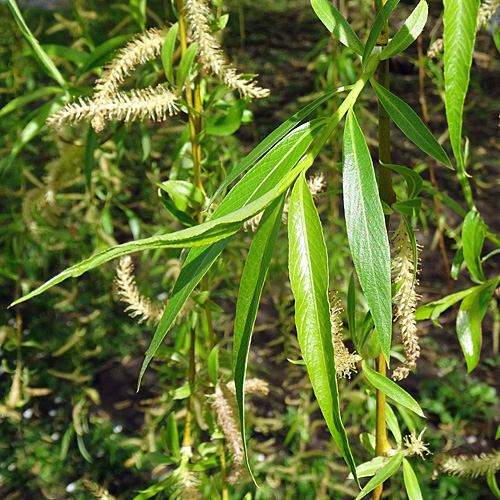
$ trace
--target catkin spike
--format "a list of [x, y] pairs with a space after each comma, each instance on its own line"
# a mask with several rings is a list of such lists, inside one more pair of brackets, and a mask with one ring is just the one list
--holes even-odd
[[120, 258], [119, 264], [117, 268], [117, 272], [116, 283], [118, 287], [118, 293], [123, 301], [130, 305], [125, 310], [131, 317], [135, 317], [139, 316], [139, 323], [146, 321], [146, 324], [155, 323], [159, 322], [163, 313], [164, 305], [152, 304], [151, 300], [142, 296], [137, 288], [134, 277], [132, 259], [127, 255]]
[[495, 472], [500, 469], [500, 450], [497, 450], [491, 453], [482, 453], [479, 455], [460, 455], [456, 456], [444, 455], [441, 456], [438, 462], [437, 467], [448, 474], [463, 477], [470, 477], [475, 478], [479, 476], [483, 476]]
[[237, 73], [236, 69], [227, 61], [222, 50], [217, 40], [210, 31], [209, 24], [209, 10], [205, 0], [186, 0], [184, 7], [185, 16], [188, 22], [189, 30], [189, 34], [193, 41], [198, 42], [198, 57], [204, 68], [207, 72], [218, 77], [230, 88], [239, 92], [242, 97], [249, 98], [262, 98], [267, 97], [270, 93], [269, 89], [264, 89], [260, 87], [251, 79], [246, 78], [242, 75]]
[[91, 120], [95, 131], [99, 132], [103, 129], [105, 120], [119, 120], [127, 122], [138, 119], [142, 121], [146, 118], [156, 121], [164, 121], [167, 117], [177, 113], [179, 109], [177, 105], [178, 97], [161, 85], [154, 88], [150, 87], [145, 89], [133, 89], [130, 96], [123, 91], [98, 100], [80, 97], [75, 103], [69, 103], [47, 120], [47, 125], [52, 128], [58, 128], [65, 124], [75, 124], [83, 120]]
[[403, 219], [402, 218], [399, 227], [392, 239], [394, 246], [393, 271], [395, 275], [394, 280], [395, 283], [402, 283], [394, 298], [396, 309], [395, 320], [399, 323], [401, 337], [406, 358], [406, 362], [394, 370], [392, 376], [393, 380], [401, 380], [407, 377], [412, 369], [416, 367], [416, 362], [420, 355], [415, 315], [416, 305], [420, 297], [416, 294], [415, 287], [418, 282], [413, 280], [414, 276], [414, 272], [413, 251], [409, 236]]

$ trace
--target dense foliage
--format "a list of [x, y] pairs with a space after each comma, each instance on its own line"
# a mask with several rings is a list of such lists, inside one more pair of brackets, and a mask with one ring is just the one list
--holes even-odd
[[498, 311], [500, 227], [495, 219], [498, 103], [488, 93], [488, 82], [499, 70], [500, 31], [495, 24], [497, 1], [448, 0], [441, 4], [398, 5], [398, 0], [339, 2], [210, 2], [203, 0], [104, 2], [93, 0], [39, 6], [2, 2], [0, 125], [3, 132], [0, 215], [2, 303], [11, 307], [1, 311], [0, 497], [85, 499], [208, 498], [282, 499], [361, 498], [500, 498], [495, 473], [500, 469], [498, 399], [500, 315]]

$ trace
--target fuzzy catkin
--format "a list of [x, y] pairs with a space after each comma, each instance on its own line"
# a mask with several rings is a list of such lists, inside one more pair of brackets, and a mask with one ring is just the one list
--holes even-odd
[[439, 469], [451, 475], [470, 477], [475, 478], [479, 476], [483, 476], [495, 472], [500, 469], [500, 450], [497, 450], [491, 453], [482, 453], [479, 455], [460, 455], [456, 456], [444, 455], [440, 457], [437, 465]]
[[246, 78], [242, 75], [237, 73], [235, 68], [227, 61], [221, 48], [217, 40], [210, 30], [209, 11], [207, 4], [204, 0], [186, 0], [184, 7], [185, 16], [188, 23], [189, 36], [194, 41], [198, 43], [198, 58], [207, 72], [216, 76], [222, 80], [230, 89], [237, 90], [243, 98], [262, 98], [267, 97], [270, 93], [269, 89], [264, 89], [260, 87], [251, 79]]
[[420, 355], [415, 315], [416, 305], [420, 297], [416, 294], [415, 287], [418, 281], [414, 279], [414, 272], [413, 251], [409, 236], [403, 219], [401, 219], [400, 226], [393, 236], [392, 240], [394, 247], [393, 269], [394, 277], [394, 283], [401, 284], [399, 289], [394, 298], [394, 303], [396, 307], [395, 321], [399, 323], [401, 338], [406, 358], [406, 362], [398, 367], [393, 371], [392, 378], [397, 381], [406, 378], [414, 367], [416, 367], [416, 362]]
[[241, 438], [241, 434], [235, 420], [232, 408], [221, 387], [217, 385], [214, 395], [212, 397], [212, 403], [217, 415], [217, 424], [223, 433], [226, 439], [228, 449], [233, 456], [233, 463], [231, 473], [227, 478], [228, 484], [235, 484], [244, 472], [244, 458], [243, 443]]
[[151, 322], [158, 323], [163, 315], [164, 304], [152, 304], [151, 300], [142, 296], [137, 288], [133, 272], [134, 267], [130, 255], [121, 256], [117, 270], [116, 268], [117, 276], [115, 280], [118, 290], [118, 294], [121, 300], [129, 305], [125, 310], [132, 317], [139, 317], [138, 323], [141, 323], [145, 321], [148, 326]]

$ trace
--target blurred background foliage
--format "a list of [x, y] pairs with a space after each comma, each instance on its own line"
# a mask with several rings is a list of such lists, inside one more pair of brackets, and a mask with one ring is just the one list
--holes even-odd
[[[182, 423], [189, 323], [179, 321], [146, 374], [140, 393], [135, 392], [137, 376], [154, 328], [128, 317], [116, 291], [114, 267], [109, 264], [14, 309], [0, 308], [0, 497], [8, 500], [42, 498], [54, 499], [131, 498], [164, 480], [172, 466], [168, 416]], [[33, 56], [4, 2], [0, 2], [0, 176], [0, 304], [6, 304], [69, 266], [110, 245], [157, 234], [180, 227], [163, 205], [156, 185], [168, 171], [170, 179], [187, 180], [192, 166], [186, 124], [182, 117], [159, 123], [112, 124], [98, 136], [85, 124], [52, 132], [43, 123], [63, 95]], [[287, 361], [301, 359], [292, 321], [293, 302], [286, 274], [287, 254], [284, 239], [277, 245], [257, 322], [249, 370], [270, 384], [270, 394], [248, 398], [250, 457], [260, 490], [255, 488], [247, 474], [230, 490], [231, 499], [299, 499], [353, 498], [357, 495], [343, 464], [330, 458], [340, 456], [326, 429], [303, 366]], [[222, 41], [230, 56], [245, 73], [260, 73], [259, 83], [273, 91], [266, 101], [238, 104], [236, 97], [216, 100], [211, 115], [229, 126], [221, 133], [202, 139], [204, 165], [217, 167], [206, 181], [208, 196], [246, 153], [286, 118], [325, 91], [354, 82], [358, 63], [328, 36], [305, 0], [213, 1], [229, 19]], [[426, 439], [435, 454], [457, 448], [457, 452], [476, 453], [492, 450], [500, 405], [498, 397], [500, 358], [498, 351], [499, 314], [494, 307], [487, 317], [482, 368], [467, 377], [454, 329], [422, 324], [422, 356], [417, 374], [403, 384], [417, 399], [428, 416]], [[145, 28], [176, 21], [170, 1], [148, 0], [145, 17], [121, 0], [28, 0], [19, 3], [25, 20], [68, 83], [70, 95], [88, 95], [105, 60], [132, 35]], [[496, 123], [484, 127], [484, 113], [496, 120], [500, 103], [489, 90], [499, 84], [499, 66], [491, 36], [485, 31], [479, 36], [466, 131], [471, 137], [470, 165], [480, 203], [488, 204], [498, 196], [499, 184], [493, 173], [500, 165]], [[210, 272], [215, 330], [221, 345], [219, 366], [228, 381], [231, 373], [231, 338], [236, 294], [250, 238], [242, 232]], [[167, 299], [178, 272], [183, 252], [162, 250], [133, 256], [139, 292], [157, 302]], [[332, 285], [345, 297], [352, 267], [337, 198], [318, 197], [318, 208], [329, 230], [327, 237]], [[215, 423], [204, 407], [203, 387], [196, 401], [198, 476], [204, 498], [218, 498], [220, 488], [219, 465], [210, 436]], [[440, 475], [433, 479], [433, 456], [416, 465], [424, 498], [473, 500], [492, 498], [484, 482]], [[431, 198], [424, 199], [419, 238], [425, 245], [421, 283], [426, 302], [446, 294], [437, 250]], [[344, 420], [351, 437], [374, 426], [374, 401], [356, 378], [340, 381]], [[414, 47], [393, 62], [393, 88], [418, 110], [418, 76]], [[432, 130], [444, 135], [442, 61], [425, 59]], [[330, 192], [338, 189], [339, 146], [334, 138], [321, 157]], [[353, 0], [343, 5], [361, 39], [372, 10], [371, 1]], [[127, 79], [126, 86], [143, 87], [156, 83], [162, 66], [157, 60], [142, 67]], [[395, 134], [394, 161], [425, 171], [426, 163], [417, 164], [407, 140]], [[454, 213], [445, 206], [441, 214], [451, 258], [460, 244]], [[367, 136], [375, 143], [374, 98], [367, 93], [360, 110]], [[424, 48], [440, 31], [440, 3], [431, 1], [431, 18], [436, 25], [425, 32]], [[443, 192], [460, 193], [447, 171], [437, 173]], [[406, 434], [415, 427], [412, 416], [399, 409]], [[176, 498], [176, 487], [159, 488], [157, 498]], [[404, 498], [396, 478], [388, 489], [390, 498]], [[354, 450], [359, 461], [370, 457], [360, 444]], [[413, 6], [403, 3], [399, 16], [403, 19]], [[236, 119], [227, 118], [236, 105], [242, 108]], [[208, 367], [198, 366], [201, 379]], [[323, 108], [319, 113], [330, 114], [334, 108]]]

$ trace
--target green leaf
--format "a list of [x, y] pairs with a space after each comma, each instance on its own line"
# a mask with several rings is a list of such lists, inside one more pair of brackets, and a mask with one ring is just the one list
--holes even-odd
[[491, 287], [495, 288], [500, 281], [500, 276], [499, 276], [484, 283], [484, 284], [475, 286], [447, 296], [439, 300], [420, 307], [416, 312], [416, 319], [419, 320], [430, 319], [435, 320], [447, 309], [457, 302], [463, 299], [470, 294], [477, 292], [481, 293], [482, 291], [490, 288]]
[[462, 302], [457, 316], [456, 325], [457, 335], [466, 360], [468, 374], [478, 365], [480, 356], [482, 336], [480, 315], [479, 308], [479, 289], [466, 296]]
[[451, 144], [459, 172], [465, 172], [465, 167], [463, 159], [461, 144], [462, 120], [465, 98], [469, 85], [470, 71], [475, 40], [479, 0], [444, 0], [444, 14], [443, 18], [444, 28], [444, 69], [446, 104], [446, 112]]
[[[312, 142], [315, 137], [325, 124], [325, 120], [315, 120], [299, 127], [291, 132], [260, 160], [238, 183], [228, 194], [213, 214], [211, 221], [243, 208], [264, 193], [273, 192], [274, 199], [286, 190], [303, 168], [308, 168], [313, 160], [299, 161]], [[146, 355], [139, 377], [138, 386], [148, 365], [164, 338], [191, 292], [211, 266], [231, 239], [227, 238], [209, 246], [204, 246], [191, 250], [183, 267]]]
[[129, 6], [130, 12], [140, 28], [143, 32], [145, 30], [146, 20], [146, 8], [147, 0], [129, 0]]
[[353, 340], [359, 336], [356, 330], [356, 295], [355, 278], [355, 274], [352, 270], [349, 282], [347, 296], [347, 307], [348, 325], [350, 336], [355, 344], [357, 343]]
[[311, 5], [317, 16], [331, 33], [342, 43], [360, 55], [362, 55], [364, 50], [363, 45], [347, 21], [337, 9], [327, 0], [311, 0]]
[[446, 194], [434, 188], [429, 181], [424, 181], [423, 191], [428, 194], [435, 196], [441, 201], [454, 210], [459, 215], [464, 218], [466, 215], [466, 211], [454, 200]]
[[177, 86], [181, 89], [184, 85], [189, 74], [189, 72], [197, 52], [198, 48], [198, 44], [195, 42], [188, 47], [181, 60], [178, 68], [176, 78]]
[[487, 474], [487, 483], [490, 489], [495, 496], [495, 497], [500, 499], [500, 490], [497, 483], [495, 474], [495, 470]]
[[397, 447], [401, 449], [402, 443], [402, 437], [401, 432], [397, 418], [391, 406], [386, 402], [386, 418], [387, 426], [390, 430], [396, 442]]
[[177, 425], [174, 412], [171, 412], [167, 420], [166, 433], [166, 441], [168, 449], [173, 458], [177, 460], [181, 458], [179, 442], [179, 438]]
[[167, 211], [171, 214], [174, 219], [182, 224], [187, 227], [197, 226], [197, 222], [193, 218], [183, 211], [179, 210], [172, 201], [171, 201], [166, 197], [158, 190], [158, 195], [162, 204]]
[[446, 153], [422, 121], [410, 106], [372, 79], [371, 78], [370, 82], [379, 100], [398, 128], [418, 147], [424, 152], [435, 158], [451, 169], [453, 168], [449, 159]]
[[175, 82], [173, 74], [173, 57], [178, 29], [178, 23], [171, 26], [165, 38], [161, 53], [161, 58], [166, 78], [169, 83], [173, 86], [175, 86]]
[[392, 208], [397, 211], [404, 215], [411, 216], [417, 216], [420, 212], [422, 200], [420, 197], [417, 197], [412, 199], [396, 202], [392, 204]]
[[105, 62], [109, 60], [111, 55], [116, 48], [124, 44], [130, 37], [129, 35], [120, 35], [107, 40], [96, 48], [92, 53], [88, 54], [83, 65], [79, 70], [79, 76], [95, 68], [103, 66]]
[[91, 184], [91, 176], [94, 166], [95, 162], [94, 158], [95, 150], [97, 146], [97, 134], [91, 125], [89, 126], [85, 143], [84, 160], [84, 169], [87, 188], [90, 190]]
[[328, 267], [326, 246], [324, 240], [321, 223], [303, 173], [297, 181], [291, 195], [288, 221], [289, 239], [289, 270], [291, 286], [295, 301], [295, 320], [298, 339], [314, 392], [328, 427], [354, 477], [357, 482], [356, 469], [340, 414], [336, 369], [331, 327], [328, 294]]
[[7, 0], [8, 5], [17, 24], [21, 32], [31, 46], [36, 59], [39, 61], [47, 75], [57, 82], [66, 92], [69, 86], [53, 62], [41, 47], [37, 39], [36, 39], [27, 25], [19, 9], [15, 0]]
[[451, 277], [455, 280], [456, 280], [460, 270], [463, 262], [464, 262], [463, 247], [461, 247], [457, 252], [453, 261], [451, 268]]
[[86, 59], [88, 54], [82, 51], [76, 50], [62, 45], [54, 44], [44, 44], [40, 46], [45, 51], [47, 55], [52, 55], [61, 58], [66, 59], [74, 63], [78, 66], [82, 65]]
[[201, 205], [205, 202], [205, 198], [201, 190], [192, 183], [187, 181], [177, 180], [170, 180], [162, 182], [158, 182], [152, 179], [155, 184], [161, 189], [170, 195], [178, 209], [184, 211], [188, 205], [194, 208], [199, 204]]
[[477, 283], [483, 283], [485, 280], [481, 263], [481, 256], [485, 235], [485, 226], [479, 214], [476, 210], [472, 210], [466, 215], [463, 225], [462, 231], [463, 253], [465, 261], [473, 280]]
[[19, 97], [13, 99], [6, 105], [0, 109], [0, 118], [26, 105], [35, 100], [40, 99], [46, 96], [63, 92], [63, 89], [59, 87], [50, 86], [27, 93]]
[[280, 198], [276, 199], [265, 211], [260, 221], [251, 245], [243, 272], [239, 289], [234, 327], [234, 376], [237, 400], [239, 409], [241, 429], [246, 463], [250, 472], [245, 433], [244, 387], [251, 337], [264, 284], [281, 223], [281, 219], [285, 200], [285, 193]]
[[356, 271], [375, 324], [383, 353], [388, 363], [391, 341], [392, 323], [390, 253], [388, 238], [376, 180], [369, 150], [352, 108], [347, 116], [344, 134], [344, 162], [343, 177], [344, 207], [348, 239]]
[[407, 198], [412, 199], [416, 197], [421, 191], [423, 186], [423, 180], [419, 173], [410, 168], [404, 166], [391, 164], [387, 164], [380, 162], [381, 165], [394, 171], [400, 174], [404, 179], [408, 187], [408, 193]]
[[359, 500], [375, 489], [379, 485], [391, 477], [399, 468], [404, 458], [404, 452], [399, 452], [390, 458], [380, 469], [377, 473], [363, 488], [360, 493], [355, 500]]
[[[381, 467], [388, 461], [387, 457], [377, 456], [369, 461], [359, 465], [356, 469], [359, 478], [365, 477], [369, 477], [374, 476]], [[352, 474], [349, 474], [348, 479], [353, 479]], [[365, 433], [364, 436], [371, 436]], [[375, 439], [372, 435], [373, 439], [375, 442]]]
[[26, 124], [11, 150], [9, 155], [6, 160], [5, 165], [5, 169], [8, 170], [12, 165], [19, 154], [30, 141], [39, 134], [41, 130], [45, 127], [45, 122], [48, 117], [60, 107], [60, 98], [56, 98], [51, 101], [41, 106], [34, 114], [32, 119]]
[[217, 385], [218, 377], [218, 355], [219, 349], [217, 344], [212, 350], [209, 355], [207, 364], [209, 379], [213, 386]]
[[241, 124], [241, 121], [246, 103], [245, 101], [240, 99], [236, 101], [226, 114], [219, 116], [215, 115], [210, 117], [207, 121], [207, 125], [205, 130], [207, 135], [226, 136], [231, 135], [238, 130]]
[[497, 24], [494, 24], [494, 32], [493, 36], [495, 45], [498, 51], [500, 52], [500, 29]]
[[427, 20], [428, 12], [428, 7], [425, 0], [421, 0], [417, 6], [406, 20], [403, 25], [389, 42], [383, 49], [380, 56], [381, 61], [394, 56], [404, 51], [409, 45], [415, 41], [422, 31]]
[[500, 423], [499, 425], [496, 432], [495, 437], [495, 439], [499, 439], [500, 437]]
[[366, 67], [368, 60], [387, 21], [391, 13], [400, 1], [398, 0], [387, 0], [378, 13], [370, 32], [362, 55], [363, 67]]
[[367, 363], [363, 359], [362, 363], [363, 371], [368, 381], [377, 389], [383, 392], [397, 403], [406, 408], [412, 411], [418, 415], [425, 418], [422, 410], [414, 398], [392, 380], [380, 374], [369, 367]]
[[413, 469], [406, 458], [403, 461], [403, 473], [405, 488], [407, 492], [408, 496], [408, 500], [423, 500], [420, 488], [418, 479]]
[[351, 87], [341, 87], [329, 92], [306, 106], [301, 110], [296, 113], [282, 124], [270, 134], [248, 155], [245, 158], [239, 165], [232, 170], [224, 181], [217, 189], [211, 200], [210, 204], [212, 204], [213, 200], [225, 189], [236, 180], [236, 178], [247, 170], [298, 125], [320, 105], [338, 93], [346, 90]]

